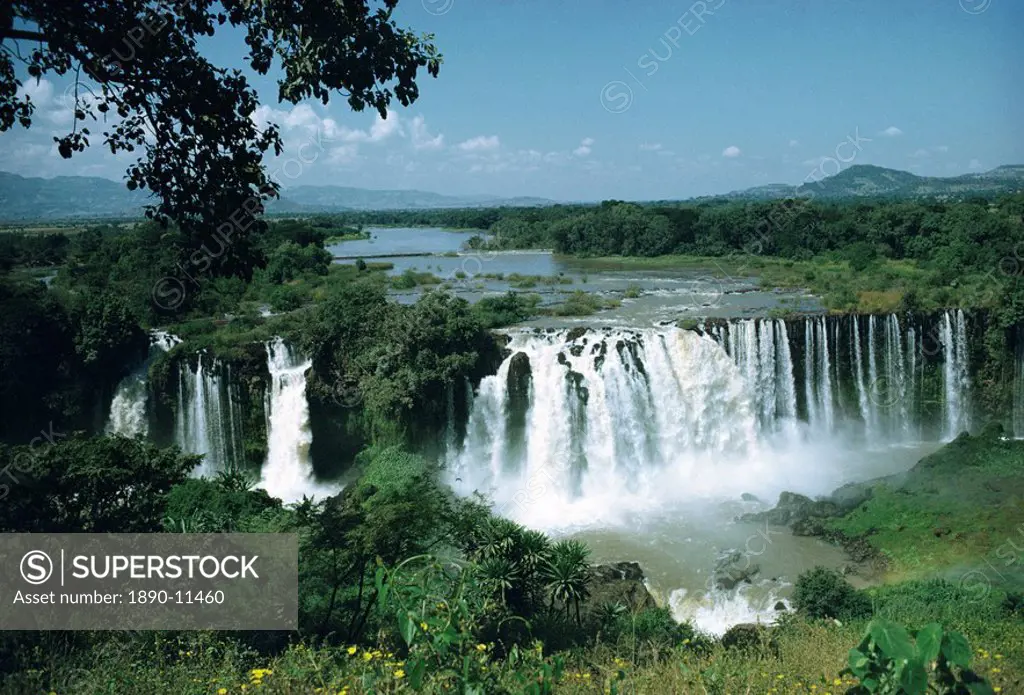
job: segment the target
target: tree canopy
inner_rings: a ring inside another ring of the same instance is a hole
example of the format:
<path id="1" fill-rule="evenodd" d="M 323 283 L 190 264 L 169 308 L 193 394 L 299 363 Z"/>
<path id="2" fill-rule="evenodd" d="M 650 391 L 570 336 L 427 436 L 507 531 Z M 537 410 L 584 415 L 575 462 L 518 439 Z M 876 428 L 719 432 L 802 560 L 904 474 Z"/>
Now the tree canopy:
<path id="1" fill-rule="evenodd" d="M 253 121 L 259 96 L 240 68 L 213 65 L 200 51 L 201 41 L 231 27 L 245 34 L 247 66 L 258 76 L 279 71 L 277 100 L 294 104 L 311 97 L 327 103 L 332 93 L 340 92 L 356 112 L 371 106 L 384 118 L 393 99 L 406 106 L 417 100 L 420 68 L 437 77 L 441 59 L 429 35 L 420 36 L 398 26 L 391 16 L 399 0 L 341 0 L 325 3 L 151 0 L 129 3 L 112 0 L 84 0 L 76 3 L 32 0 L 0 4 L 0 131 L 32 126 L 36 105 L 24 90 L 19 61 L 30 81 L 51 74 L 72 76 L 74 117 L 70 133 L 53 137 L 63 158 L 85 150 L 98 135 L 111 153 L 143 152 L 127 170 L 127 187 L 149 189 L 155 197 L 146 214 L 181 230 L 164 240 L 178 249 L 182 258 L 192 258 L 216 232 L 231 245 L 230 253 L 206 253 L 210 274 L 249 277 L 254 266 L 262 266 L 262 253 L 246 239 L 261 228 L 262 202 L 277 193 L 277 186 L 264 171 L 261 160 L 268 151 L 280 154 L 283 146 L 276 125 Z"/>

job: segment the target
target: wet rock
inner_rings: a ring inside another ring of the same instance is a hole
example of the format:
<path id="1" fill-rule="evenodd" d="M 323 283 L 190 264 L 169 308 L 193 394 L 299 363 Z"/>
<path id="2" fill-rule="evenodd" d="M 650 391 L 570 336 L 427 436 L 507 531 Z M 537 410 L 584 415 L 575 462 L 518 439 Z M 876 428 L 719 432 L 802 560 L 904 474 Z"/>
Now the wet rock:
<path id="1" fill-rule="evenodd" d="M 758 497 L 750 493 L 742 493 L 741 500 L 749 502 L 758 502 L 760 501 Z"/>
<path id="2" fill-rule="evenodd" d="M 575 357 L 579 357 L 583 352 L 585 348 L 585 344 L 574 344 L 569 347 L 569 351 L 571 355 Z"/>
<path id="3" fill-rule="evenodd" d="M 839 508 L 841 513 L 845 513 L 854 509 L 861 505 L 872 497 L 873 483 L 853 483 L 845 485 L 833 491 L 828 499 L 832 502 Z"/>
<path id="4" fill-rule="evenodd" d="M 753 578 L 759 573 L 759 566 L 750 562 L 749 558 L 736 549 L 722 556 L 717 562 L 713 571 L 714 583 L 717 588 L 728 591 L 734 589 L 739 583 L 751 583 Z"/>
<path id="5" fill-rule="evenodd" d="M 749 522 L 763 522 L 770 525 L 789 526 L 798 521 L 806 520 L 811 518 L 820 519 L 839 515 L 841 511 L 838 505 L 830 500 L 813 500 L 801 494 L 785 491 L 780 494 L 778 503 L 775 508 L 767 511 L 742 515 L 739 520 Z"/>
<path id="6" fill-rule="evenodd" d="M 578 394 L 581 404 L 585 407 L 589 399 L 589 389 L 584 385 L 585 381 L 583 374 L 570 370 L 567 374 L 567 378 L 570 387 L 570 391 L 574 391 Z"/>
<path id="7" fill-rule="evenodd" d="M 784 602 L 780 601 L 779 601 L 775 604 L 774 609 L 776 611 L 784 611 L 788 610 L 788 608 Z"/>
<path id="8" fill-rule="evenodd" d="M 622 604 L 628 611 L 633 612 L 656 607 L 655 599 L 650 593 L 644 583 L 644 572 L 637 562 L 620 562 L 608 564 L 592 566 L 592 577 L 589 585 L 590 597 L 582 607 L 591 610 L 606 604 Z"/>
<path id="9" fill-rule="evenodd" d="M 587 329 L 582 327 L 577 327 L 572 329 L 567 333 L 566 338 L 566 342 L 573 342 L 584 336 L 587 332 Z"/>
<path id="10" fill-rule="evenodd" d="M 517 352 L 510 360 L 507 379 L 507 384 L 509 404 L 511 408 L 520 408 L 525 411 L 529 404 L 529 393 L 532 374 L 530 362 L 526 352 Z"/>

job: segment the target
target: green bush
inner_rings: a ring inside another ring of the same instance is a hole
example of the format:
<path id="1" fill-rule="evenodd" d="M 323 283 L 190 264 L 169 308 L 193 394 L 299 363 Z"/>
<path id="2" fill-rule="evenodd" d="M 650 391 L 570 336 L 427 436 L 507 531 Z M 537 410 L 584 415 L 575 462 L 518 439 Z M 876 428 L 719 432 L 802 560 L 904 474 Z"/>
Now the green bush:
<path id="1" fill-rule="evenodd" d="M 793 604 L 798 611 L 812 618 L 833 618 L 844 621 L 869 617 L 872 612 L 870 599 L 846 582 L 838 572 L 822 567 L 817 567 L 800 575 L 797 580 L 793 596 Z"/>
<path id="2" fill-rule="evenodd" d="M 860 644 L 849 652 L 849 667 L 841 673 L 857 678 L 859 683 L 847 691 L 848 695 L 924 695 L 929 692 L 945 695 L 985 695 L 994 694 L 992 687 L 969 668 L 973 653 L 968 642 L 960 633 L 944 631 L 939 623 L 930 623 L 920 630 L 909 631 L 900 625 L 882 620 L 875 620 L 870 623 Z"/>

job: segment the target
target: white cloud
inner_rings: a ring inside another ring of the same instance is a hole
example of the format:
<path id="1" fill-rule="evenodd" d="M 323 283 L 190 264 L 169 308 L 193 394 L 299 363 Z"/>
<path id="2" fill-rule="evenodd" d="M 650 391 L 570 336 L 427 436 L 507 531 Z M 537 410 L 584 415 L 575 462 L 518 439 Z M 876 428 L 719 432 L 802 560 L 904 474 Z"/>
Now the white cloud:
<path id="1" fill-rule="evenodd" d="M 939 145 L 941 146 L 936 146 L 932 148 L 933 151 L 941 153 L 946 153 L 949 151 L 949 147 L 945 145 Z"/>
<path id="2" fill-rule="evenodd" d="M 926 158 L 930 156 L 931 152 L 927 149 L 922 149 L 917 150 L 909 156 L 913 158 Z"/>
<path id="3" fill-rule="evenodd" d="M 500 138 L 496 135 L 490 136 L 478 136 L 459 143 L 456 147 L 465 152 L 485 152 L 494 151 L 500 148 Z"/>
<path id="4" fill-rule="evenodd" d="M 645 143 L 640 144 L 639 149 L 642 151 L 655 152 L 661 150 L 663 146 L 661 143 Z"/>
<path id="5" fill-rule="evenodd" d="M 582 140 L 580 146 L 573 150 L 573 154 L 578 157 L 586 157 L 591 153 L 594 142 L 594 139 L 587 137 Z"/>
<path id="6" fill-rule="evenodd" d="M 897 137 L 903 135 L 903 131 L 895 126 L 891 126 L 880 132 L 880 135 L 886 137 Z"/>
<path id="7" fill-rule="evenodd" d="M 425 122 L 425 118 L 421 115 L 417 115 L 412 121 L 410 126 L 412 146 L 417 150 L 437 150 L 443 148 L 444 144 L 444 134 L 439 134 L 433 137 L 429 132 Z"/>
<path id="8" fill-rule="evenodd" d="M 741 150 L 737 146 L 733 145 L 724 149 L 722 153 L 723 157 L 731 158 L 735 158 L 741 156 Z"/>
<path id="9" fill-rule="evenodd" d="M 968 166 L 969 169 L 982 169 L 982 163 L 976 158 L 972 158 L 969 163 Z"/>
<path id="10" fill-rule="evenodd" d="M 799 144 L 798 140 L 792 138 L 789 142 L 789 146 L 792 147 L 797 147 Z"/>

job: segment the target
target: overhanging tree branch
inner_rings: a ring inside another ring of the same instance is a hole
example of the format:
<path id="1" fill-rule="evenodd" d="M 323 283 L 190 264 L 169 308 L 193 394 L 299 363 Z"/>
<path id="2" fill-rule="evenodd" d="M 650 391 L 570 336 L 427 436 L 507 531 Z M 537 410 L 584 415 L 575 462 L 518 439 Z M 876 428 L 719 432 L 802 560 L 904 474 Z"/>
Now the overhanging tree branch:
<path id="1" fill-rule="evenodd" d="M 0 41 L 9 39 L 38 41 L 48 43 L 49 39 L 42 33 L 9 28 L 7 29 L 0 29 Z"/>

